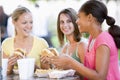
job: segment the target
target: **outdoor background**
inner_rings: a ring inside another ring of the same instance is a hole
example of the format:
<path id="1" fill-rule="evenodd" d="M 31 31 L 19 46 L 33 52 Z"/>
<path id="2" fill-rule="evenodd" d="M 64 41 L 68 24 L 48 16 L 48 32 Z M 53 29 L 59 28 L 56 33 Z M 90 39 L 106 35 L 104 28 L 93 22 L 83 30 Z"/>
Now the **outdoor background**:
<path id="1" fill-rule="evenodd" d="M 40 36 L 42 37 L 48 35 L 52 43 L 53 47 L 57 48 L 57 49 L 61 48 L 59 46 L 59 44 L 57 36 L 57 25 L 56 27 L 58 13 L 63 9 L 66 8 L 70 7 L 76 9 L 74 10 L 78 11 L 81 5 L 86 1 L 88 0 L 0 0 L 0 6 L 2 6 L 4 10 L 5 13 L 9 16 L 11 15 L 14 9 L 15 9 L 19 6 L 24 6 L 30 9 L 32 13 L 34 18 L 34 22 L 33 31 L 35 35 L 40 37 Z M 109 15 L 115 18 L 117 26 L 118 25 L 120 25 L 120 0 L 100 0 L 105 3 L 108 9 L 108 11 Z M 12 35 L 14 31 L 12 29 L 13 27 L 9 28 L 8 29 L 6 35 L 8 35 L 8 37 L 14 35 Z M 108 27 L 105 22 L 103 25 L 103 30 L 107 30 L 108 28 Z M 119 52 L 120 54 L 120 49 Z"/>

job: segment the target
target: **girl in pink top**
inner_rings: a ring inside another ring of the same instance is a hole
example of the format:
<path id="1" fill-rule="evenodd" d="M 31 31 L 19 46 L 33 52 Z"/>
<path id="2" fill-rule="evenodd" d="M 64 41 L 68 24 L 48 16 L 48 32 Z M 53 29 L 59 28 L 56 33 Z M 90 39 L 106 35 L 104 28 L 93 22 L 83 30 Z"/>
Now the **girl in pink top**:
<path id="1" fill-rule="evenodd" d="M 101 2 L 97 0 L 90 0 L 83 4 L 79 10 L 78 14 L 78 18 L 76 22 L 78 25 L 79 29 L 81 33 L 85 33 L 86 32 L 90 34 L 89 42 L 88 47 L 85 54 L 84 66 L 83 64 L 76 61 L 70 57 L 66 56 L 62 56 L 64 55 L 57 57 L 59 58 L 55 57 L 54 56 L 51 60 L 53 64 L 54 63 L 55 66 L 63 67 L 63 65 L 66 65 L 65 67 L 71 68 L 75 70 L 81 75 L 84 77 L 84 80 L 120 80 L 120 75 L 118 61 L 118 49 L 120 49 L 120 27 L 116 25 L 115 24 L 115 20 L 111 17 L 107 15 L 107 9 L 105 5 Z M 106 20 L 107 24 L 111 27 L 108 30 L 108 32 L 103 32 L 101 27 L 104 20 Z M 62 65 L 60 65 L 61 63 Z"/>
<path id="2" fill-rule="evenodd" d="M 101 46 L 102 45 L 103 45 L 107 46 L 110 50 L 110 54 L 109 57 L 110 55 L 109 59 L 110 57 L 109 62 L 108 72 L 107 75 L 106 80 L 120 80 L 119 68 L 117 67 L 119 66 L 118 63 L 118 50 L 111 35 L 107 32 L 101 32 L 103 33 L 99 34 L 100 35 L 96 37 L 98 38 L 94 39 L 91 38 L 93 37 L 90 37 L 89 42 L 87 53 L 85 55 L 85 63 L 84 63 L 86 67 L 87 67 L 94 70 L 96 69 L 96 64 L 95 66 L 96 62 L 96 58 L 95 55 L 96 57 L 96 52 L 97 48 Z M 94 42 L 93 46 L 90 50 L 90 44 L 92 41 L 93 40 Z M 101 59 L 103 59 L 102 57 Z M 86 78 L 85 80 L 87 80 Z"/>

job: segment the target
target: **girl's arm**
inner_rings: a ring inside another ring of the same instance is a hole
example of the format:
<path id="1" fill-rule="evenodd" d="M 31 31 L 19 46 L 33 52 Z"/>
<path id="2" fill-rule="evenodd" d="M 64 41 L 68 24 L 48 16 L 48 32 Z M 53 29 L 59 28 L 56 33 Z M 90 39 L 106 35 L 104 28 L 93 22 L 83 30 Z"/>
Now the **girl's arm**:
<path id="1" fill-rule="evenodd" d="M 102 45 L 98 47 L 96 51 L 96 61 L 95 62 L 96 66 L 95 64 L 96 68 L 95 70 L 90 69 L 86 67 L 82 64 L 72 59 L 70 59 L 67 61 L 71 63 L 71 68 L 79 72 L 82 76 L 86 77 L 90 80 L 105 80 L 107 75 L 109 62 L 110 55 L 110 51 L 108 47 L 104 45 Z"/>

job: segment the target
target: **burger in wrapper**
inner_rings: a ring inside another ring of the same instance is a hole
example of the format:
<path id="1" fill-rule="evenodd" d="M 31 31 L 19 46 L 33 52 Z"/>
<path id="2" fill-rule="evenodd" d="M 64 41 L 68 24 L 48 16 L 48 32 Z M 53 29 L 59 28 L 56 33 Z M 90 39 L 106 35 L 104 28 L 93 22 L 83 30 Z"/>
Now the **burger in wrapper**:
<path id="1" fill-rule="evenodd" d="M 14 55 L 18 56 L 22 56 L 23 57 L 24 56 L 25 58 L 26 54 L 25 50 L 19 48 L 15 50 Z"/>
<path id="2" fill-rule="evenodd" d="M 48 73 L 52 71 L 52 69 L 47 69 L 49 70 L 43 69 L 36 69 L 35 74 L 39 77 L 49 77 Z"/>
<path id="3" fill-rule="evenodd" d="M 45 48 L 47 49 L 43 49 L 40 55 L 41 59 L 41 63 L 44 63 L 42 65 L 47 66 L 42 68 L 46 69 L 53 68 L 55 67 L 51 64 L 51 57 L 55 56 L 59 56 L 58 55 L 57 49 L 56 51 L 55 48 Z"/>
<path id="4" fill-rule="evenodd" d="M 26 54 L 26 51 L 20 48 L 18 48 L 14 50 L 14 54 L 15 56 L 25 58 Z M 14 74 L 19 74 L 18 67 L 17 63 L 16 65 L 15 63 L 13 70 Z"/>
<path id="5" fill-rule="evenodd" d="M 46 49 L 43 49 L 41 55 L 40 56 L 52 57 L 53 56 L 58 56 L 58 53 L 56 49 L 54 48 L 50 48 Z"/>
<path id="6" fill-rule="evenodd" d="M 55 49 L 57 48 L 48 48 L 48 50 L 49 50 L 56 56 L 60 55 L 59 54 L 57 50 Z"/>

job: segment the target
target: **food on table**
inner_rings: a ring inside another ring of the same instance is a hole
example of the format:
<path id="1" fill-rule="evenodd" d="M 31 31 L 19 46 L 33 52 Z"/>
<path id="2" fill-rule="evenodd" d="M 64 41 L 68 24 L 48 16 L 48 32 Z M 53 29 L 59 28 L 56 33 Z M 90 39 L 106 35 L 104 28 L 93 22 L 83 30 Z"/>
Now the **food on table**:
<path id="1" fill-rule="evenodd" d="M 49 70 L 43 69 L 36 69 L 35 74 L 38 73 L 43 73 L 44 74 L 49 72 L 53 70 L 51 69 L 47 69 Z"/>
<path id="2" fill-rule="evenodd" d="M 56 78 L 62 78 L 71 76 L 75 76 L 74 75 L 76 71 L 71 69 L 66 70 L 56 69 L 47 69 L 49 70 L 43 69 L 36 69 L 35 74 L 39 77 L 43 77 Z"/>
<path id="3" fill-rule="evenodd" d="M 49 78 L 62 78 L 72 76 L 74 76 L 75 72 L 75 70 L 69 69 L 67 70 L 54 70 L 49 73 L 48 72 Z"/>
<path id="4" fill-rule="evenodd" d="M 36 75 L 39 77 L 49 77 L 48 73 L 52 71 L 51 69 L 45 70 L 47 69 L 36 69 L 35 74 Z"/>

